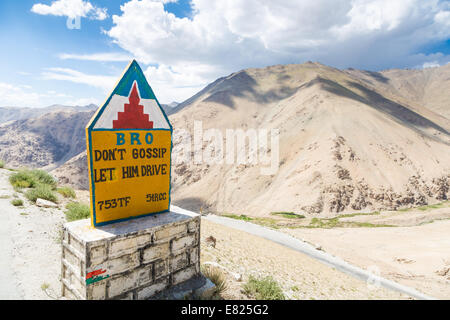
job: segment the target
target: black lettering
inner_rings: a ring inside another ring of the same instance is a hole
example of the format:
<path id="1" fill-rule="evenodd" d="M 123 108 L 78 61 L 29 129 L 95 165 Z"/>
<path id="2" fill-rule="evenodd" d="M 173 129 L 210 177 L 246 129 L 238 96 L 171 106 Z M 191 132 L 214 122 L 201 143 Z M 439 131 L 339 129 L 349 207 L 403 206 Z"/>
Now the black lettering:
<path id="1" fill-rule="evenodd" d="M 118 151 L 120 154 L 121 159 L 119 160 L 123 160 L 124 158 L 123 154 L 126 153 L 126 149 L 118 149 Z"/>
<path id="2" fill-rule="evenodd" d="M 99 161 L 102 157 L 102 155 L 101 151 L 97 150 L 94 151 L 95 157 L 95 161 Z"/>
<path id="3" fill-rule="evenodd" d="M 130 178 L 139 177 L 139 167 L 137 166 L 125 166 L 127 167 L 122 167 L 122 177 L 123 179 Z"/>
<path id="4" fill-rule="evenodd" d="M 112 149 L 108 150 L 108 160 L 116 160 L 115 153 L 116 149 Z"/>

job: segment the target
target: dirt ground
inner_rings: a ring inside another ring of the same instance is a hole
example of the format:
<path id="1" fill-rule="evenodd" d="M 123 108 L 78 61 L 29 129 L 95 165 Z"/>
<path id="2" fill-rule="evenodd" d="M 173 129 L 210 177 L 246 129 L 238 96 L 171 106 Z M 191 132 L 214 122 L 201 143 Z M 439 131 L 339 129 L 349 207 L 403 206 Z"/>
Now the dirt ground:
<path id="1" fill-rule="evenodd" d="M 206 220 L 202 220 L 201 231 L 202 242 L 201 259 L 201 264 L 210 263 L 219 264 L 227 277 L 227 288 L 221 297 L 228 299 L 249 299 L 242 291 L 242 287 L 250 275 L 261 276 L 271 275 L 281 286 L 288 299 L 406 299 L 409 298 L 399 293 L 382 288 L 372 286 L 362 281 L 353 278 L 321 263 L 307 256 L 267 240 L 236 230 L 222 226 Z M 216 240 L 216 246 L 212 247 L 205 241 L 208 236 L 213 236 Z M 242 277 L 241 281 L 235 280 L 237 275 Z"/>
<path id="2" fill-rule="evenodd" d="M 430 296 L 441 299 L 450 299 L 450 203 L 447 202 L 439 208 L 429 208 L 413 209 L 403 212 L 388 211 L 377 215 L 365 215 L 343 218 L 339 221 L 393 225 L 389 227 L 323 228 L 286 228 L 281 231 L 319 246 L 325 251 L 341 258 L 352 264 L 375 272 L 379 272 L 381 276 L 416 289 Z"/>
<path id="3" fill-rule="evenodd" d="M 2 218 L 7 218 L 9 222 L 12 248 L 2 248 L 9 257 L 12 263 L 9 267 L 13 274 L 13 282 L 17 289 L 20 299 L 57 299 L 61 293 L 60 277 L 61 267 L 61 236 L 60 232 L 61 226 L 66 220 L 62 209 L 65 203 L 63 199 L 59 208 L 40 208 L 29 202 L 22 193 L 14 191 L 8 181 L 8 177 L 12 172 L 0 168 L 0 184 L 3 189 L 3 196 L 0 200 Z M 23 199 L 24 206 L 16 207 L 11 204 L 12 199 Z"/>
<path id="4" fill-rule="evenodd" d="M 249 299 L 242 292 L 242 287 L 250 275 L 270 275 L 279 282 L 288 299 L 408 299 L 409 297 L 381 288 L 374 287 L 331 268 L 307 256 L 261 238 L 236 230 L 202 220 L 202 249 L 201 264 L 212 263 L 221 265 L 227 278 L 228 287 L 222 295 L 225 299 Z M 311 242 L 320 244 L 324 250 L 339 256 L 351 263 L 365 268 L 375 266 L 381 270 L 381 275 L 404 284 L 414 287 L 426 293 L 439 298 L 449 298 L 449 273 L 445 271 L 450 264 L 450 244 L 449 240 L 450 220 L 442 220 L 418 226 L 387 228 L 281 229 L 295 236 Z M 22 193 L 15 192 L 7 181 L 10 171 L 0 169 L 0 184 L 2 188 L 1 206 L 3 218 L 7 218 L 11 228 L 12 248 L 1 248 L 10 255 L 12 273 L 21 299 L 57 299 L 60 294 L 60 225 L 66 221 L 63 211 L 65 199 L 56 209 L 43 209 L 29 203 Z M 375 216 L 357 216 L 344 219 L 396 219 L 400 222 L 402 213 L 395 217 L 391 214 L 383 214 Z M 442 208 L 434 211 L 428 217 L 437 217 L 444 219 L 448 209 Z M 24 200 L 24 207 L 15 207 L 9 202 L 16 197 Z M 77 192 L 77 201 L 88 202 L 88 192 Z M 204 239 L 211 236 L 217 239 L 215 249 L 207 244 Z M 417 214 L 417 222 L 423 223 L 422 212 L 411 212 L 409 218 Z M 235 279 L 239 275 L 240 281 Z"/>

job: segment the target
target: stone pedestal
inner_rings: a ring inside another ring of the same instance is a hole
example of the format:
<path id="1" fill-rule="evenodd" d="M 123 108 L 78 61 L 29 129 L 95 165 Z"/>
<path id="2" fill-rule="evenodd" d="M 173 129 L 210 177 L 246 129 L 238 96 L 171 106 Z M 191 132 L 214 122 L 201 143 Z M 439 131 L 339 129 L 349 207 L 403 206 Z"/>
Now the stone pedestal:
<path id="1" fill-rule="evenodd" d="M 62 296 L 71 299 L 148 299 L 200 275 L 200 216 L 196 214 L 173 206 L 169 212 L 126 221 L 96 228 L 91 227 L 89 219 L 76 221 L 65 224 L 63 228 L 62 259 Z"/>

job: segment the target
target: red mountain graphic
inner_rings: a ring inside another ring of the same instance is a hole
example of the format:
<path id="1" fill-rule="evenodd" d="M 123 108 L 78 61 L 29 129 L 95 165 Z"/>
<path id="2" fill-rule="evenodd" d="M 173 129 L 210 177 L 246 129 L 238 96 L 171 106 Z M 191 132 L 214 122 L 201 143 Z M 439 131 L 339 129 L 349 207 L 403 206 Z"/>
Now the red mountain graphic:
<path id="1" fill-rule="evenodd" d="M 135 82 L 132 90 L 129 97 L 129 103 L 124 105 L 124 112 L 118 112 L 118 119 L 113 121 L 113 129 L 153 129 L 153 121 L 149 121 L 149 115 L 144 113 L 143 109 L 143 105 L 139 105 L 140 99 L 136 84 Z"/>

